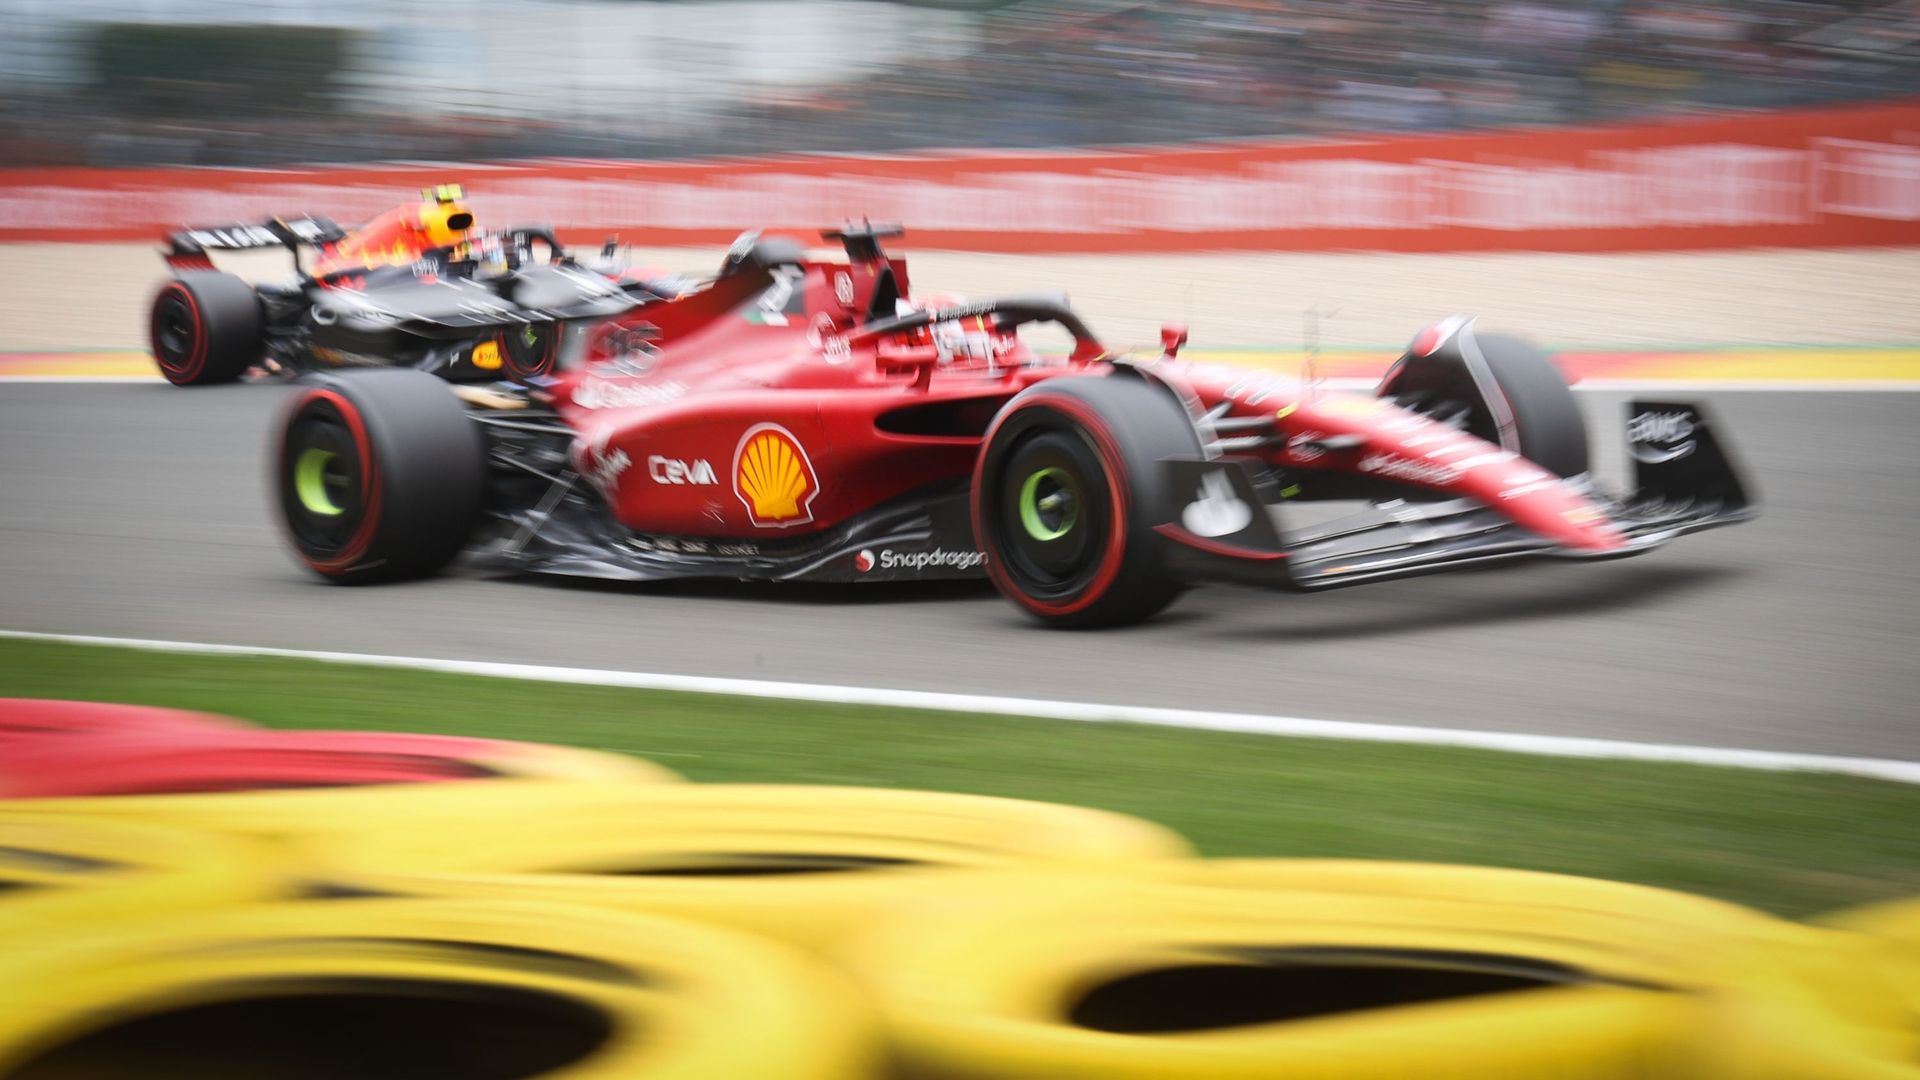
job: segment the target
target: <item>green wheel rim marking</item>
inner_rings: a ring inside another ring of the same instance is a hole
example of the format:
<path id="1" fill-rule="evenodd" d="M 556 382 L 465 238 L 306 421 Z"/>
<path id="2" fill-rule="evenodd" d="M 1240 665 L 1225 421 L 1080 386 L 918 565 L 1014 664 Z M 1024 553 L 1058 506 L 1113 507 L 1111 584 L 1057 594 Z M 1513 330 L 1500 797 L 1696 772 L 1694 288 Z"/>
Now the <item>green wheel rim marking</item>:
<path id="1" fill-rule="evenodd" d="M 323 516 L 338 516 L 345 510 L 335 503 L 326 489 L 325 476 L 327 467 L 337 459 L 332 451 L 311 447 L 303 450 L 297 459 L 294 472 L 294 484 L 295 492 L 303 508 L 310 513 Z"/>
<path id="2" fill-rule="evenodd" d="M 1069 486 L 1070 478 L 1064 469 L 1056 467 L 1046 467 L 1029 475 L 1023 483 L 1019 502 L 1021 521 L 1029 536 L 1041 542 L 1057 540 L 1071 532 L 1077 521 L 1077 506 L 1068 503 L 1067 510 L 1056 527 L 1049 525 L 1042 514 L 1055 508 L 1041 506 L 1040 489 L 1044 482 L 1051 481 L 1056 489 L 1063 489 Z"/>

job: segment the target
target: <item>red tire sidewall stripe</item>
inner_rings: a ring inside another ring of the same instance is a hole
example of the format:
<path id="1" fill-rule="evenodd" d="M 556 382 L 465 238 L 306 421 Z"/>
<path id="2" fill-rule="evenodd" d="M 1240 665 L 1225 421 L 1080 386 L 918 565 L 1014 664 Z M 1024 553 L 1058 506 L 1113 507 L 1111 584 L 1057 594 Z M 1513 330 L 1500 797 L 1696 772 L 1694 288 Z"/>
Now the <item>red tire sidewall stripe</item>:
<path id="1" fill-rule="evenodd" d="M 1125 461 L 1104 420 L 1098 412 L 1077 399 L 1061 395 L 1037 395 L 995 420 L 982 445 L 989 448 L 1005 423 L 1031 408 L 1046 408 L 1069 416 L 1078 423 L 1083 433 L 1090 438 L 1103 465 L 1113 518 L 1110 527 L 1111 540 L 1092 581 L 1078 596 L 1061 602 L 1049 602 L 1026 594 L 1006 574 L 1003 555 L 994 544 L 991 531 L 985 528 L 983 509 L 986 497 L 985 476 L 988 455 L 982 451 L 973 476 L 972 522 L 978 544 L 987 555 L 987 574 L 1002 593 L 1039 616 L 1055 617 L 1072 615 L 1096 603 L 1114 583 L 1125 557 L 1130 500 L 1126 484 L 1121 481 L 1127 472 Z"/>
<path id="2" fill-rule="evenodd" d="M 363 520 L 340 554 L 329 559 L 315 559 L 295 544 L 295 550 L 310 567 L 323 574 L 338 575 L 352 568 L 365 554 L 372 542 L 381 518 L 381 473 L 374 457 L 369 436 L 362 416 L 346 397 L 332 390 L 317 387 L 300 396 L 288 412 L 288 432 L 301 413 L 316 402 L 323 402 L 331 407 L 349 427 L 360 460 L 362 501 L 365 507 Z M 287 443 L 283 434 L 280 458 L 281 484 L 287 483 Z"/>
<path id="3" fill-rule="evenodd" d="M 150 325 L 150 346 L 163 371 L 171 381 L 184 384 L 193 382 L 202 373 L 208 357 L 210 342 L 204 317 L 191 291 L 183 283 L 175 281 L 162 288 L 159 298 L 163 298 L 169 293 L 175 293 L 184 300 L 193 316 L 194 324 L 194 349 L 187 362 L 177 372 L 179 378 L 174 378 L 175 370 L 169 369 L 165 361 L 161 359 L 157 329 Z"/>

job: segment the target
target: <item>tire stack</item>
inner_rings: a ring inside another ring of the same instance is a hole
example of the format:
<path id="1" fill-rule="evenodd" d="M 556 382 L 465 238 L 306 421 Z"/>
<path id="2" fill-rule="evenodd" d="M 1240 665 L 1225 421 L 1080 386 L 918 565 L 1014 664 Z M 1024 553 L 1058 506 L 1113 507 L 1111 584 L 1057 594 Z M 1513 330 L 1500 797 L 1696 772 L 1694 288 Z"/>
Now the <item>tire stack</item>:
<path id="1" fill-rule="evenodd" d="M 0 1080 L 94 1077 L 771 1077 L 918 1080 L 1463 1077 L 1792 1079 L 1920 1076 L 1920 902 L 1842 914 L 1805 926 L 1705 898 L 1610 882 L 1498 869 L 1318 860 L 1206 860 L 1155 824 L 1098 810 L 957 794 L 827 787 L 677 783 L 672 773 L 624 756 L 489 740 L 369 733 L 266 732 L 228 718 L 124 706 L 0 700 Z"/>

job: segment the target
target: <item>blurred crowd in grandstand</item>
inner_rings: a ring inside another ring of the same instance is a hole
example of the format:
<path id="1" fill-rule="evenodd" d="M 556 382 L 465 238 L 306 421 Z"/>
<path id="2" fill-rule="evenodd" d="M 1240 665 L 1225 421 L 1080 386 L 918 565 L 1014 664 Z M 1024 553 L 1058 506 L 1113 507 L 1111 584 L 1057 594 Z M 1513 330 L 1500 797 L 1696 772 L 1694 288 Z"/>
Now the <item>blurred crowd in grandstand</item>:
<path id="1" fill-rule="evenodd" d="M 132 1 L 11 0 L 0 58 L 0 151 L 6 164 L 267 164 L 298 161 L 556 156 L 650 157 L 791 151 L 853 152 L 925 147 L 1037 147 L 1578 123 L 1715 110 L 1788 107 L 1920 93 L 1920 0 L 924 0 L 892 4 L 814 0 L 782 7 L 773 36 L 792 41 L 745 57 L 735 50 L 772 5 L 709 0 L 403 0 L 234 6 L 226 0 L 187 0 L 159 22 Z M 685 35 L 649 54 L 645 44 L 698 10 L 719 33 Z M 651 22 L 618 22 L 618 10 L 649 7 Z M 417 45 L 421 25 L 444 29 L 437 46 Z M 576 37 L 552 38 L 551 27 L 571 19 Z M 792 33 L 794 20 L 819 28 L 813 35 Z M 396 32 L 417 43 L 396 50 Z M 390 74 L 411 63 L 412 79 Z"/>

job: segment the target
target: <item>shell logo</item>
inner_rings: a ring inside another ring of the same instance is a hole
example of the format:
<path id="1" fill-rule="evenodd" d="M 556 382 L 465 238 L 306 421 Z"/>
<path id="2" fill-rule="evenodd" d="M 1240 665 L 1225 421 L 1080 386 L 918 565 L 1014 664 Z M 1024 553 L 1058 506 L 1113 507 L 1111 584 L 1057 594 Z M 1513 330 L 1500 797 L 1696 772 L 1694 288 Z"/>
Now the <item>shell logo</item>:
<path id="1" fill-rule="evenodd" d="M 819 490 L 817 477 L 805 451 L 790 431 L 778 424 L 762 423 L 750 428 L 743 437 L 736 451 L 733 472 L 735 492 L 747 509 L 752 523 L 756 527 L 781 528 L 808 523 L 813 520 L 809 505 Z"/>

